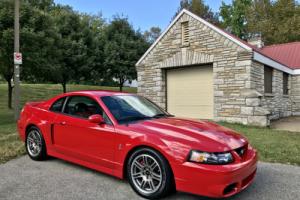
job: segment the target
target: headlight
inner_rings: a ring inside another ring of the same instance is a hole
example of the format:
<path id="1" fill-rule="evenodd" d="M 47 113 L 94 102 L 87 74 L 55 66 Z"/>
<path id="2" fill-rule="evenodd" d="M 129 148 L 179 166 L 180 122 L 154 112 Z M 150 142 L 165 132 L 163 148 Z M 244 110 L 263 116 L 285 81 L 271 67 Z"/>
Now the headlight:
<path id="1" fill-rule="evenodd" d="M 227 164 L 233 162 L 233 158 L 231 153 L 211 153 L 198 151 L 192 150 L 190 153 L 189 157 L 189 161 L 194 162 L 206 164 Z"/>

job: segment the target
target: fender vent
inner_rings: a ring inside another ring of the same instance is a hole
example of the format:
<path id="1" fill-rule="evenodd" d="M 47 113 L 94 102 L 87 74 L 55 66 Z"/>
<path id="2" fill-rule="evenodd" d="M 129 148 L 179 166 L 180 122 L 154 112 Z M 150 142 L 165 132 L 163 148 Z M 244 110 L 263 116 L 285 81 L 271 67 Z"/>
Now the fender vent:
<path id="1" fill-rule="evenodd" d="M 244 146 L 242 147 L 241 147 L 237 149 L 235 149 L 235 152 L 241 157 L 243 157 L 245 155 L 246 151 L 247 150 L 245 146 Z"/>

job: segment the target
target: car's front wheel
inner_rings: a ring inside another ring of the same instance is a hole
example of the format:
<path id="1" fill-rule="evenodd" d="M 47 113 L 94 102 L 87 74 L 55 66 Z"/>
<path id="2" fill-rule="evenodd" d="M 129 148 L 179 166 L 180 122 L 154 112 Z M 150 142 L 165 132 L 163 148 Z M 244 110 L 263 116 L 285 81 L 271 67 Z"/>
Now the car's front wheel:
<path id="1" fill-rule="evenodd" d="M 31 127 L 27 132 L 27 134 L 25 144 L 27 153 L 31 159 L 39 161 L 44 160 L 47 158 L 46 147 L 46 145 L 43 137 L 40 130 L 36 127 Z"/>
<path id="2" fill-rule="evenodd" d="M 151 199 L 155 199 L 163 197 L 169 194 L 172 190 L 174 186 L 173 181 L 173 175 L 170 167 L 166 159 L 159 153 L 151 149 L 147 148 L 143 148 L 134 152 L 130 157 L 127 166 L 127 173 L 129 182 L 132 187 L 136 193 L 145 198 Z"/>

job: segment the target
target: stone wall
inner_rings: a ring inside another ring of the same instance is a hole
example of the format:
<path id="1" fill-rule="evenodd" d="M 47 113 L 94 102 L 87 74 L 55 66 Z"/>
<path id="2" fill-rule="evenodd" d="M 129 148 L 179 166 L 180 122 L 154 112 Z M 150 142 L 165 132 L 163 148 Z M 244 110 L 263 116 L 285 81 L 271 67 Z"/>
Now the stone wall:
<path id="1" fill-rule="evenodd" d="M 211 64 L 213 68 L 214 86 L 214 120 L 263 126 L 269 125 L 270 120 L 284 116 L 288 116 L 296 112 L 300 113 L 300 76 L 296 77 L 290 77 L 290 95 L 286 96 L 282 94 L 282 72 L 274 69 L 273 88 L 273 94 L 268 96 L 264 94 L 264 65 L 252 60 L 253 52 L 248 51 L 189 15 L 184 14 L 178 20 L 142 61 L 137 67 L 138 79 L 138 93 L 149 98 L 163 108 L 166 108 L 166 86 L 165 80 L 166 70 L 177 67 L 185 67 Z M 189 38 L 189 44 L 182 46 L 181 23 L 188 21 L 190 33 Z"/>
<path id="2" fill-rule="evenodd" d="M 255 61 L 253 61 L 251 77 L 252 79 L 251 83 L 251 87 L 261 94 L 260 101 L 260 106 L 259 104 L 260 109 L 265 109 L 266 112 L 261 113 L 261 114 L 265 113 L 268 121 L 278 119 L 282 117 L 292 116 L 292 110 L 293 102 L 291 94 L 291 90 L 292 81 L 291 83 L 292 76 L 289 76 L 289 82 L 288 86 L 289 90 L 289 94 L 284 96 L 283 91 L 283 72 L 275 69 L 273 71 L 272 94 L 265 94 L 264 89 L 264 65 Z"/>
<path id="3" fill-rule="evenodd" d="M 166 104 L 165 77 L 165 70 L 173 67 L 184 66 L 190 66 L 206 64 L 212 64 L 214 80 L 214 116 L 215 120 L 235 122 L 247 124 L 247 115 L 241 115 L 242 110 L 241 108 L 246 102 L 245 98 L 240 95 L 243 88 L 250 88 L 250 72 L 252 52 L 246 50 L 222 35 L 213 30 L 187 14 L 184 14 L 146 57 L 137 68 L 138 76 L 138 93 L 142 95 L 146 96 L 164 108 Z M 181 23 L 189 20 L 190 40 L 190 44 L 182 47 Z"/>
<path id="4" fill-rule="evenodd" d="M 300 75 L 294 75 L 296 76 L 292 76 L 291 79 L 290 94 L 292 102 L 292 114 L 295 115 L 299 116 L 300 114 Z"/>

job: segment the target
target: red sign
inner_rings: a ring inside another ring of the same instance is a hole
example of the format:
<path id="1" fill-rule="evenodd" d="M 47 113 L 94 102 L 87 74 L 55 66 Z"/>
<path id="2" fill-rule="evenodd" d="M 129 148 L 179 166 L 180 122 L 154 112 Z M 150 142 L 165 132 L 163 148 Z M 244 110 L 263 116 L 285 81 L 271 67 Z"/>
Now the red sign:
<path id="1" fill-rule="evenodd" d="M 23 64 L 22 63 L 22 54 L 18 52 L 15 52 L 14 55 L 14 64 L 19 65 Z"/>

